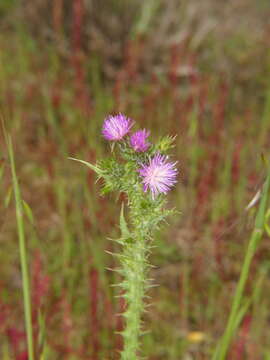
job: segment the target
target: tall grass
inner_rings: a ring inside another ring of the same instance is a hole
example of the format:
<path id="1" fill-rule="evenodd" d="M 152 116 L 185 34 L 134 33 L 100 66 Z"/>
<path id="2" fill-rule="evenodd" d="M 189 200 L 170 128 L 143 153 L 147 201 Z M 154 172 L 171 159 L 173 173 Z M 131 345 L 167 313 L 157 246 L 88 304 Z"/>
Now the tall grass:
<path id="1" fill-rule="evenodd" d="M 27 342 L 28 354 L 29 360 L 34 360 L 34 351 L 33 336 L 32 321 L 31 304 L 31 300 L 29 278 L 27 258 L 27 253 L 26 246 L 24 225 L 23 212 L 23 204 L 18 180 L 16 172 L 14 154 L 12 142 L 11 137 L 7 134 L 6 139 L 8 148 L 9 158 L 11 166 L 12 178 L 12 184 L 15 197 L 16 214 L 19 243 L 20 262 L 21 266 L 24 306 L 25 323 L 27 338 Z"/>
<path id="2" fill-rule="evenodd" d="M 107 112 L 122 111 L 137 119 L 141 127 L 150 127 L 154 138 L 167 131 L 178 135 L 175 149 L 181 171 L 180 182 L 169 201 L 183 211 L 169 231 L 156 239 L 156 247 L 153 261 L 158 267 L 151 270 L 151 275 L 160 286 L 150 290 L 154 305 L 143 318 L 152 332 L 143 336 L 143 350 L 148 360 L 159 359 L 173 360 L 192 357 L 209 360 L 217 341 L 217 333 L 224 330 L 227 320 L 228 294 L 232 281 L 240 274 L 244 240 L 250 236 L 247 221 L 253 221 L 255 206 L 246 217 L 242 215 L 244 206 L 259 179 L 261 165 L 256 154 L 268 144 L 269 93 L 265 98 L 265 113 L 261 122 L 262 94 L 266 84 L 259 85 L 255 75 L 249 80 L 257 90 L 249 95 L 242 83 L 241 73 L 228 85 L 229 96 L 225 105 L 222 101 L 224 89 L 219 84 L 226 77 L 215 70 L 208 73 L 195 61 L 191 63 L 197 78 L 177 72 L 192 59 L 192 50 L 184 45 L 174 48 L 178 57 L 168 69 L 165 63 L 144 77 L 144 66 L 138 67 L 134 82 L 132 52 L 139 63 L 147 48 L 138 49 L 136 41 L 130 44 L 130 64 L 119 64 L 119 80 L 108 82 L 103 73 L 104 67 L 95 52 L 84 53 L 81 61 L 66 62 L 71 53 L 59 53 L 60 49 L 51 42 L 49 46 L 39 43 L 39 39 L 19 30 L 12 34 L 3 32 L 0 39 L 3 50 L 0 55 L 1 104 L 10 117 L 9 128 L 14 142 L 18 143 L 21 165 L 15 174 L 24 183 L 28 185 L 23 195 L 36 215 L 34 228 L 27 232 L 27 242 L 40 251 L 44 264 L 44 273 L 50 277 L 50 291 L 44 295 L 41 306 L 34 301 L 34 294 L 39 291 L 33 280 L 32 287 L 33 329 L 34 334 L 35 356 L 43 360 L 67 357 L 74 359 L 110 359 L 112 353 L 121 348 L 120 336 L 113 336 L 115 330 L 122 330 L 122 319 L 115 314 L 124 310 L 124 304 L 114 297 L 116 290 L 108 285 L 120 281 L 118 272 L 107 272 L 106 268 L 116 268 L 117 262 L 103 250 L 116 252 L 118 244 L 104 240 L 108 233 L 117 236 L 117 203 L 96 196 L 100 184 L 95 185 L 92 174 L 78 171 L 65 159 L 70 153 L 91 162 L 108 155 L 98 133 L 103 118 Z M 26 340 L 21 335 L 17 349 L 8 333 L 10 327 L 17 332 L 21 330 L 20 289 L 14 292 L 14 284 L 10 279 L 16 279 L 16 269 L 12 265 L 16 261 L 18 244 L 12 240 L 17 232 L 15 219 L 10 215 L 9 205 L 0 211 L 1 274 L 0 295 L 0 358 L 18 358 Z M 251 295 L 244 297 L 246 279 L 242 285 L 240 304 L 235 312 L 233 326 L 226 341 L 231 354 L 240 340 L 247 316 L 252 320 L 242 353 L 253 360 L 255 353 L 258 357 L 269 356 L 270 339 L 265 336 L 269 307 L 269 280 L 266 276 L 254 301 Z M 148 30 L 158 10 L 152 0 L 146 7 L 152 13 L 138 20 L 137 34 L 143 33 L 142 45 L 147 38 Z M 42 355 L 36 333 L 43 334 L 40 324 L 36 324 L 34 314 L 42 312 L 47 342 Z M 263 243 L 260 249 L 265 250 L 251 262 L 258 273 L 268 260 L 267 245 Z M 4 199 L 9 190 L 9 180 L 5 173 L 1 180 L 0 193 Z M 203 339 L 194 344 L 188 335 L 195 330 L 203 333 Z M 16 318 L 10 317 L 2 322 L 3 306 L 9 307 Z M 258 277 L 251 271 L 247 262 L 249 284 L 257 284 Z M 87 111 L 84 99 L 90 93 Z M 103 316 L 109 307 L 111 316 Z M 237 341 L 232 341 L 238 327 Z M 59 29 L 65 28 L 59 19 Z M 226 119 L 222 122 L 224 110 Z"/>
<path id="3" fill-rule="evenodd" d="M 239 318 L 242 319 L 243 306 L 244 291 L 247 280 L 249 275 L 251 263 L 263 234 L 264 230 L 265 220 L 269 196 L 270 186 L 270 170 L 269 168 L 266 181 L 263 187 L 259 208 L 256 217 L 255 222 L 255 226 L 250 238 L 244 260 L 239 280 L 236 289 L 230 313 L 225 331 L 214 355 L 212 360 L 224 360 L 228 352 L 230 344 L 239 324 Z"/>

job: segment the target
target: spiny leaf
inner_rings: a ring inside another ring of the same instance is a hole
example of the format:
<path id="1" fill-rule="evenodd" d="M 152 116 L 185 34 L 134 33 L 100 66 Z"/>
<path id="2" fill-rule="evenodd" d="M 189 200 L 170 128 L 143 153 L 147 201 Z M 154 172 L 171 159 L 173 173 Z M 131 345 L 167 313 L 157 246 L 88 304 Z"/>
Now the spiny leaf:
<path id="1" fill-rule="evenodd" d="M 68 157 L 68 159 L 76 161 L 81 163 L 85 165 L 90 168 L 90 169 L 94 171 L 100 176 L 102 176 L 103 173 L 101 169 L 94 165 L 86 161 L 78 159 L 72 157 Z"/>
<path id="2" fill-rule="evenodd" d="M 120 215 L 120 222 L 121 238 L 124 239 L 131 238 L 131 235 L 128 229 L 128 228 L 124 215 L 124 204 L 122 203 Z"/>
<path id="3" fill-rule="evenodd" d="M 28 219 L 31 223 L 32 224 L 34 224 L 34 217 L 31 209 L 27 202 L 26 202 L 23 200 L 22 199 L 23 208 Z"/>
<path id="4" fill-rule="evenodd" d="M 158 143 L 156 145 L 156 150 L 162 152 L 160 153 L 165 153 L 170 149 L 176 146 L 175 145 L 174 143 L 177 135 L 173 136 L 168 135 L 160 139 Z"/>

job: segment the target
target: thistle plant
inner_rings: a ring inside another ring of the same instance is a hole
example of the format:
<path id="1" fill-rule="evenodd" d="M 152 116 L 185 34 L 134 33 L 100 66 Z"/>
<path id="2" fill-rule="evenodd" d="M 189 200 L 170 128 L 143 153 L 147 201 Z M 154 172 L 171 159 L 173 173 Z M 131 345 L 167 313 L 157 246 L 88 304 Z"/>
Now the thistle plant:
<path id="1" fill-rule="evenodd" d="M 110 116 L 105 119 L 102 130 L 102 135 L 111 145 L 111 157 L 99 161 L 94 165 L 81 160 L 73 159 L 82 162 L 96 172 L 98 179 L 102 180 L 102 195 L 114 191 L 125 194 L 127 199 L 128 221 L 125 220 L 123 203 L 120 215 L 120 221 L 121 237 L 116 240 L 121 246 L 121 252 L 114 255 L 119 259 L 120 265 L 119 272 L 122 278 L 120 285 L 126 306 L 123 315 L 126 322 L 122 334 L 124 343 L 121 355 L 121 360 L 134 360 L 139 359 L 140 339 L 142 332 L 142 314 L 146 308 L 144 302 L 147 288 L 151 286 L 147 276 L 150 265 L 148 259 L 151 248 L 153 234 L 164 219 L 174 211 L 165 208 L 167 192 L 175 185 L 178 172 L 175 162 L 171 162 L 166 154 L 173 145 L 174 138 L 168 136 L 161 139 L 155 144 L 148 142 L 150 132 L 145 129 L 139 130 L 131 134 L 135 122 L 124 115 L 120 114 L 115 116 Z"/>

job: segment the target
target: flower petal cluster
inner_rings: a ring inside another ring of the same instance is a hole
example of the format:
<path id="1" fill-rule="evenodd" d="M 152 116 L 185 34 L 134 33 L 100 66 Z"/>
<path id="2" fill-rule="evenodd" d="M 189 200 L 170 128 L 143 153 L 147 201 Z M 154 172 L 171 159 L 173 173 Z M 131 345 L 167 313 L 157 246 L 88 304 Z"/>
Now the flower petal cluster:
<path id="1" fill-rule="evenodd" d="M 131 135 L 130 140 L 130 144 L 135 151 L 138 152 L 143 152 L 147 151 L 150 145 L 147 141 L 148 136 L 149 138 L 150 132 L 145 129 L 137 131 L 136 131 L 135 133 Z"/>
<path id="2" fill-rule="evenodd" d="M 176 166 L 176 162 L 170 162 L 167 156 L 160 154 L 159 152 L 154 154 L 149 160 L 148 163 L 141 163 L 141 159 L 146 157 L 139 154 L 134 157 L 133 151 L 140 153 L 147 152 L 151 144 L 147 140 L 150 135 L 150 131 L 143 129 L 135 132 L 129 136 L 129 146 L 127 141 L 123 141 L 123 147 L 120 143 L 120 151 L 123 151 L 125 156 L 124 158 L 129 161 L 136 161 L 141 167 L 137 170 L 141 178 L 144 192 L 150 191 L 153 200 L 160 194 L 166 194 L 175 185 L 178 172 Z M 119 114 L 114 116 L 110 115 L 106 118 L 105 118 L 102 129 L 102 134 L 104 138 L 110 141 L 121 141 L 127 135 L 128 135 L 134 123 L 134 121 L 122 114 Z M 169 146 L 173 139 L 168 137 L 163 140 L 164 141 L 159 143 L 159 149 L 163 143 L 164 148 L 169 147 Z"/>
<path id="3" fill-rule="evenodd" d="M 134 124 L 134 122 L 123 114 L 119 114 L 114 116 L 111 115 L 106 118 L 103 124 L 102 130 L 102 134 L 106 140 L 113 141 L 117 141 L 121 140 L 124 136 L 128 134 L 131 128 Z"/>
<path id="4" fill-rule="evenodd" d="M 152 199 L 155 199 L 158 194 L 162 193 L 166 194 L 174 185 L 177 181 L 176 179 L 178 172 L 176 168 L 176 162 L 169 162 L 167 156 L 162 155 L 158 153 L 151 159 L 147 165 L 142 165 L 142 167 L 138 170 L 140 175 L 143 179 L 143 188 L 145 192 L 150 189 L 152 195 Z"/>

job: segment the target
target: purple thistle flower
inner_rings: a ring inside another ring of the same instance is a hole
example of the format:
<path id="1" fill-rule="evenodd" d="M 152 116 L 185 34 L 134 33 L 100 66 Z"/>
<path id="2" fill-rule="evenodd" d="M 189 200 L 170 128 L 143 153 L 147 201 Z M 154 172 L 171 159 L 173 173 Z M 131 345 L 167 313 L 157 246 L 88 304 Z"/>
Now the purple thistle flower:
<path id="1" fill-rule="evenodd" d="M 134 121 L 133 121 L 122 114 L 120 114 L 113 116 L 111 115 L 107 117 L 104 121 L 102 129 L 102 134 L 106 140 L 113 141 L 118 141 L 122 139 L 130 130 L 133 125 L 134 125 Z"/>
<path id="2" fill-rule="evenodd" d="M 176 179 L 178 172 L 175 166 L 177 162 L 168 162 L 167 157 L 158 153 L 150 160 L 148 165 L 142 165 L 142 169 L 139 169 L 139 173 L 143 178 L 143 189 L 145 193 L 149 188 L 152 194 L 152 199 L 154 199 L 158 194 L 162 193 L 166 194 L 177 181 Z"/>
<path id="3" fill-rule="evenodd" d="M 140 130 L 131 135 L 130 139 L 130 143 L 133 148 L 136 152 L 146 152 L 150 145 L 146 140 L 149 137 L 150 133 L 151 132 L 144 129 L 142 130 Z"/>

